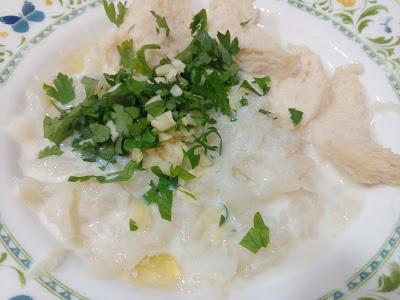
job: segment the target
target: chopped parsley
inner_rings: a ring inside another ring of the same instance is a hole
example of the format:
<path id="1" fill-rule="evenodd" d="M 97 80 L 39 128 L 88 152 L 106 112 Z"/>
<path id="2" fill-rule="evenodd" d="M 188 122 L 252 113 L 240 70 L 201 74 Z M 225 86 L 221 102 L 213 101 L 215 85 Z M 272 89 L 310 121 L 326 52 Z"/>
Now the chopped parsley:
<path id="1" fill-rule="evenodd" d="M 252 252 L 257 253 L 262 247 L 266 248 L 269 242 L 269 228 L 265 224 L 261 215 L 258 211 L 254 216 L 253 221 L 253 227 L 249 229 L 247 233 L 240 242 L 240 245 Z"/>
<path id="2" fill-rule="evenodd" d="M 133 40 L 131 39 L 123 42 L 119 45 L 117 47 L 118 52 L 120 56 L 120 67 L 124 69 L 129 72 L 132 72 L 135 58 Z"/>
<path id="3" fill-rule="evenodd" d="M 188 171 L 199 166 L 202 155 L 212 158 L 222 153 L 223 141 L 218 129 L 216 115 L 224 115 L 232 121 L 236 121 L 236 110 L 232 109 L 228 96 L 232 87 L 238 85 L 258 95 L 265 94 L 269 91 L 270 85 L 269 77 L 254 78 L 253 86 L 247 81 L 240 82 L 238 74 L 239 68 L 233 58 L 240 51 L 239 42 L 228 30 L 224 33 L 218 32 L 216 37 L 210 36 L 207 31 L 207 15 L 204 9 L 195 15 L 190 25 L 192 40 L 187 47 L 174 58 L 164 58 L 155 68 L 146 61 L 146 51 L 151 50 L 158 51 L 161 45 L 153 44 L 145 45 L 136 50 L 133 40 L 127 40 L 120 43 L 117 48 L 120 58 L 118 71 L 111 74 L 104 74 L 96 79 L 85 76 L 80 81 L 87 97 L 75 105 L 64 109 L 58 108 L 60 114 L 54 117 L 46 116 L 43 122 L 44 137 L 56 145 L 42 150 L 38 156 L 61 155 L 60 144 L 71 141 L 72 150 L 80 154 L 82 160 L 99 164 L 99 169 L 105 172 L 107 167 L 130 158 L 132 151 L 140 150 L 144 154 L 149 150 L 159 148 L 162 144 L 161 133 L 167 130 L 171 134 L 183 131 L 192 135 L 181 142 L 185 143 L 182 150 L 184 158 L 181 165 L 171 166 L 167 175 L 157 166 L 152 167 L 151 172 L 159 178 L 150 182 L 150 188 L 143 196 L 147 203 L 156 205 L 163 219 L 170 221 L 174 194 L 182 181 L 194 180 L 195 176 Z M 131 160 L 119 171 L 102 175 L 70 176 L 69 182 L 82 182 L 94 180 L 100 183 L 122 182 L 129 181 L 135 173 L 143 170 L 141 163 Z M 75 87 L 72 79 L 61 73 L 53 81 L 54 86 L 44 85 L 45 92 L 57 102 L 65 104 L 75 99 Z M 127 7 L 120 2 L 116 5 L 103 0 L 103 4 L 108 18 L 119 27 L 122 23 Z M 157 24 L 157 32 L 164 27 L 167 35 L 171 32 L 165 18 L 152 12 Z M 226 206 L 219 222 L 222 226 L 229 214 Z M 163 117 L 167 117 L 171 127 L 158 126 Z M 242 106 L 248 105 L 248 100 L 243 97 L 240 101 Z M 101 91 L 97 86 L 104 81 Z"/>
<path id="4" fill-rule="evenodd" d="M 138 226 L 136 222 L 134 220 L 130 219 L 129 222 L 129 228 L 131 232 L 137 231 L 138 230 Z"/>
<path id="5" fill-rule="evenodd" d="M 75 99 L 75 91 L 73 81 L 71 77 L 70 79 L 67 75 L 60 73 L 59 73 L 53 81 L 54 87 L 49 85 L 45 83 L 43 86 L 43 88 L 47 95 L 49 96 L 58 102 L 62 104 L 66 104 L 70 102 Z"/>
<path id="6" fill-rule="evenodd" d="M 199 13 L 195 15 L 191 24 L 190 23 L 190 27 L 192 35 L 200 31 L 206 31 L 207 25 L 207 14 L 205 9 L 201 9 Z"/>
<path id="7" fill-rule="evenodd" d="M 127 181 L 131 179 L 135 172 L 140 171 L 144 170 L 143 169 L 136 161 L 131 161 L 120 171 L 114 172 L 109 174 L 105 176 L 96 176 L 92 175 L 82 176 L 70 176 L 69 179 L 70 182 L 84 182 L 89 180 L 93 178 L 96 179 L 97 182 L 101 183 L 105 183 L 120 182 Z"/>
<path id="8" fill-rule="evenodd" d="M 127 8 L 126 3 L 118 2 L 117 7 L 116 9 L 114 2 L 107 3 L 109 2 L 107 0 L 103 0 L 103 6 L 107 16 L 110 21 L 118 27 L 123 23 L 126 11 Z"/>
<path id="9" fill-rule="evenodd" d="M 148 204 L 156 204 L 158 207 L 161 216 L 164 220 L 171 221 L 171 215 L 173 195 L 174 191 L 178 188 L 179 184 L 178 177 L 169 176 L 163 173 L 159 167 L 152 167 L 152 171 L 159 179 L 157 184 L 153 181 L 150 182 L 150 190 L 144 195 L 144 199 L 146 200 Z"/>
<path id="10" fill-rule="evenodd" d="M 191 180 L 195 178 L 195 176 L 190 173 L 179 166 L 174 166 L 176 167 L 171 166 L 170 171 L 171 176 L 180 178 L 181 179 L 187 181 Z"/>
<path id="11" fill-rule="evenodd" d="M 166 18 L 161 16 L 157 14 L 153 11 L 151 11 L 151 13 L 154 17 L 158 26 L 156 29 L 156 30 L 159 35 L 161 27 L 162 28 L 165 29 L 166 33 L 167 38 L 168 37 L 170 33 L 170 29 L 167 23 Z"/>
<path id="12" fill-rule="evenodd" d="M 241 26 L 244 27 L 253 19 L 249 19 L 249 20 L 241 22 L 240 23 Z"/>
<path id="13" fill-rule="evenodd" d="M 219 226 L 221 226 L 225 223 L 229 216 L 229 212 L 227 206 L 225 205 L 223 205 L 223 208 L 220 218 Z"/>
<path id="14" fill-rule="evenodd" d="M 92 133 L 92 139 L 94 143 L 99 143 L 106 142 L 110 137 L 110 130 L 107 126 L 95 123 L 93 123 L 89 125 L 90 130 Z"/>
<path id="15" fill-rule="evenodd" d="M 39 152 L 38 158 L 41 159 L 49 156 L 53 156 L 54 155 L 59 156 L 63 154 L 63 152 L 58 145 L 53 145 L 55 146 L 48 146 L 44 148 L 44 149 Z"/>
<path id="16" fill-rule="evenodd" d="M 196 196 L 192 193 L 189 191 L 182 188 L 178 189 L 179 191 L 188 196 L 194 200 L 197 200 Z"/>
<path id="17" fill-rule="evenodd" d="M 195 168 L 199 165 L 200 159 L 201 156 L 199 154 L 195 154 L 196 148 L 197 150 L 200 146 L 197 145 L 192 147 L 188 150 L 187 151 L 183 150 L 184 156 L 189 161 L 192 168 L 193 169 Z"/>
<path id="18" fill-rule="evenodd" d="M 269 76 L 265 76 L 260 78 L 254 77 L 254 82 L 252 83 L 255 83 L 260 87 L 263 92 L 263 95 L 266 95 L 269 91 L 271 87 L 270 85 L 271 81 Z"/>
<path id="19" fill-rule="evenodd" d="M 179 185 L 179 179 L 187 181 L 194 179 L 196 177 L 191 174 L 183 169 L 182 167 L 178 166 L 175 167 L 171 166 L 170 171 L 170 175 L 164 174 L 161 169 L 157 166 L 151 168 L 151 170 L 159 179 L 157 184 L 153 181 L 150 182 L 150 188 L 144 196 L 144 198 L 148 204 L 157 204 L 161 217 L 167 221 L 171 221 L 171 215 L 173 196 L 174 192 L 178 189 Z"/>
<path id="20" fill-rule="evenodd" d="M 269 117 L 275 120 L 275 119 L 279 119 L 275 116 L 275 114 L 271 112 L 264 109 L 259 109 L 259 113 L 260 113 Z"/>
<path id="21" fill-rule="evenodd" d="M 301 121 L 303 116 L 303 112 L 295 109 L 296 108 L 289 108 L 288 110 L 290 114 L 290 119 L 291 119 L 294 126 L 297 126 Z"/>
<path id="22" fill-rule="evenodd" d="M 241 83 L 240 87 L 249 91 L 250 91 L 259 96 L 262 96 L 262 94 L 261 94 L 246 80 L 245 80 Z"/>
<path id="23" fill-rule="evenodd" d="M 84 85 L 86 96 L 87 97 L 91 97 L 89 96 L 95 95 L 97 86 L 99 81 L 96 79 L 91 78 L 86 76 L 85 76 L 81 79 L 81 83 Z"/>
<path id="24" fill-rule="evenodd" d="M 133 67 L 135 71 L 142 74 L 146 76 L 150 76 L 152 73 L 152 71 L 146 62 L 145 53 L 146 50 L 156 50 L 160 49 L 160 46 L 156 44 L 149 44 L 141 47 L 137 53 L 135 58 L 133 61 Z"/>
<path id="25" fill-rule="evenodd" d="M 240 101 L 241 106 L 247 106 L 249 102 L 248 101 L 246 98 L 242 97 Z"/>

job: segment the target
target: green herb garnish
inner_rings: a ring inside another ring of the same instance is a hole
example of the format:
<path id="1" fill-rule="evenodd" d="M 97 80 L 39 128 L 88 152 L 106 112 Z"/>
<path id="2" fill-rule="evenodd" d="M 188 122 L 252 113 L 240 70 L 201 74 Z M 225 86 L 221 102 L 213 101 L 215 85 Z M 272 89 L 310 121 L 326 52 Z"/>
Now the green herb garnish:
<path id="1" fill-rule="evenodd" d="M 138 163 L 134 161 L 130 161 L 121 171 L 111 173 L 106 176 L 97 176 L 91 175 L 83 176 L 77 177 L 79 176 L 71 176 L 68 181 L 73 182 L 85 182 L 93 178 L 97 181 L 101 183 L 105 183 L 120 182 L 127 181 L 131 179 L 135 172 L 143 170 L 143 168 Z"/>
<path id="2" fill-rule="evenodd" d="M 171 214 L 172 206 L 173 194 L 176 190 L 179 184 L 178 181 L 178 177 L 172 177 L 167 175 L 163 173 L 159 167 L 152 167 L 152 172 L 159 178 L 158 185 L 153 181 L 150 182 L 150 190 L 144 195 L 144 199 L 146 200 L 148 204 L 157 204 L 161 217 L 166 220 L 171 221 Z"/>
<path id="3" fill-rule="evenodd" d="M 62 104 L 66 104 L 74 100 L 75 96 L 75 92 L 72 78 L 70 78 L 66 75 L 61 73 L 59 73 L 53 81 L 54 87 L 47 84 L 43 84 L 43 88 L 47 95 L 54 99 Z"/>
<path id="4" fill-rule="evenodd" d="M 301 121 L 303 116 L 303 112 L 295 109 L 296 108 L 289 108 L 288 110 L 290 114 L 290 118 L 292 121 L 294 126 L 297 126 Z"/>
<path id="5" fill-rule="evenodd" d="M 161 16 L 157 14 L 153 11 L 151 11 L 151 13 L 154 17 L 158 26 L 156 29 L 157 33 L 159 34 L 161 28 L 165 29 L 166 31 L 166 35 L 168 38 L 170 31 L 170 29 L 167 23 L 166 18 Z"/>
<path id="6" fill-rule="evenodd" d="M 247 90 L 252 92 L 259 96 L 263 96 L 246 80 L 245 80 L 241 83 L 240 87 Z"/>
<path id="7" fill-rule="evenodd" d="M 266 95 L 269 91 L 271 87 L 270 85 L 271 81 L 269 76 L 265 76 L 260 78 L 254 77 L 254 79 L 253 83 L 255 83 L 260 87 L 263 92 L 263 95 Z"/>
<path id="8" fill-rule="evenodd" d="M 207 14 L 205 9 L 201 9 L 199 13 L 195 15 L 191 24 L 190 23 L 190 27 L 192 35 L 198 32 L 199 31 L 205 31 L 207 27 Z"/>
<path id="9" fill-rule="evenodd" d="M 241 26 L 244 27 L 253 19 L 249 19 L 249 20 L 241 22 L 240 23 Z"/>
<path id="10" fill-rule="evenodd" d="M 195 154 L 196 149 L 197 149 L 201 146 L 193 146 L 188 151 L 184 151 L 183 149 L 184 155 L 184 157 L 189 161 L 192 168 L 192 169 L 196 168 L 199 164 L 200 160 L 200 156 L 199 154 Z"/>
<path id="11" fill-rule="evenodd" d="M 85 76 L 81 79 L 81 83 L 84 85 L 86 96 L 87 97 L 91 97 L 89 96 L 95 95 L 97 86 L 99 81 L 96 79 L 91 78 L 86 76 Z"/>
<path id="12" fill-rule="evenodd" d="M 118 2 L 117 7 L 117 9 L 112 1 L 109 4 L 107 0 L 103 0 L 103 6 L 107 16 L 110 21 L 118 27 L 123 23 L 127 7 L 126 8 L 126 3 Z"/>
<path id="13" fill-rule="evenodd" d="M 145 45 L 136 51 L 132 40 L 123 41 L 118 47 L 120 69 L 115 73 L 105 74 L 99 80 L 83 76 L 81 81 L 86 93 L 86 98 L 78 104 L 65 110 L 58 107 L 59 115 L 55 117 L 46 116 L 43 122 L 44 136 L 55 144 L 54 149 L 45 150 L 58 156 L 57 147 L 67 139 L 71 139 L 72 150 L 79 153 L 82 160 L 102 164 L 98 167 L 103 171 L 109 166 L 129 157 L 134 148 L 144 151 L 160 148 L 160 131 L 164 130 L 153 121 L 164 113 L 169 113 L 176 125 L 168 129 L 172 133 L 182 130 L 192 132 L 193 136 L 184 141 L 184 160 L 192 169 L 198 166 L 202 155 L 214 156 L 222 153 L 222 138 L 216 126 L 217 120 L 212 116 L 218 114 L 236 121 L 236 111 L 231 108 L 228 96 L 231 88 L 239 83 L 239 68 L 232 57 L 240 51 L 238 39 L 231 36 L 231 32 L 217 33 L 216 39 L 207 33 L 207 15 L 205 10 L 201 10 L 194 18 L 190 26 L 192 37 L 191 43 L 174 58 L 164 58 L 155 68 L 146 61 L 146 51 L 161 49 L 158 44 Z M 185 163 L 179 166 L 171 166 L 168 174 L 164 174 L 157 165 L 150 170 L 158 177 L 158 181 L 151 181 L 149 191 L 143 196 L 149 204 L 157 204 L 162 219 L 171 220 L 173 196 L 181 181 L 193 180 L 195 177 L 183 167 Z M 121 182 L 130 180 L 137 171 L 143 170 L 142 165 L 130 160 L 121 171 L 104 175 L 70 176 L 69 182 L 84 182 L 93 179 L 100 183 Z M 70 102 L 75 98 L 73 80 L 60 73 L 54 81 L 54 87 L 46 85 L 45 90 L 54 100 L 63 104 Z M 125 4 L 119 3 L 117 7 L 113 4 L 103 0 L 103 5 L 110 20 L 118 26 L 122 24 L 126 9 Z M 165 18 L 151 11 L 158 25 L 157 31 L 164 27 L 168 36 L 170 31 Z M 268 92 L 269 81 L 267 77 L 253 79 L 264 93 Z M 259 95 L 258 91 L 248 82 L 244 81 L 241 86 Z M 100 93 L 97 88 L 99 81 L 104 81 L 104 90 Z M 248 100 L 242 97 L 241 106 L 248 105 Z M 170 92 L 174 88 L 179 88 L 179 94 Z M 191 120 L 188 125 L 187 119 Z"/>
<path id="14" fill-rule="evenodd" d="M 248 100 L 246 98 L 242 97 L 240 101 L 241 106 L 247 106 L 248 104 Z"/>
<path id="15" fill-rule="evenodd" d="M 170 175 L 173 177 L 177 177 L 182 179 L 183 180 L 187 181 L 191 180 L 195 178 L 195 176 L 190 173 L 179 166 L 174 166 L 176 167 L 171 166 L 170 171 Z"/>
<path id="16" fill-rule="evenodd" d="M 89 127 L 91 132 L 92 132 L 92 139 L 94 143 L 102 143 L 107 141 L 110 137 L 110 130 L 107 126 L 95 123 L 91 123 Z"/>
<path id="17" fill-rule="evenodd" d="M 129 222 L 129 228 L 131 232 L 137 231 L 138 230 L 138 226 L 136 222 L 134 220 L 130 219 Z"/>
<path id="18" fill-rule="evenodd" d="M 275 120 L 275 119 L 279 119 L 275 116 L 275 114 L 271 112 L 264 109 L 259 109 L 259 113 L 260 113 L 269 117 Z"/>
<path id="19" fill-rule="evenodd" d="M 269 242 L 269 228 L 265 225 L 261 215 L 258 211 L 254 216 L 253 221 L 253 226 L 247 233 L 240 242 L 240 245 L 244 247 L 253 253 L 257 253 L 262 247 L 266 248 Z"/>
<path id="20" fill-rule="evenodd" d="M 53 145 L 55 146 L 48 146 L 44 148 L 44 149 L 39 152 L 38 158 L 41 159 L 46 157 L 55 155 L 58 156 L 62 155 L 63 153 L 58 145 Z"/>
<path id="21" fill-rule="evenodd" d="M 123 42 L 119 45 L 117 47 L 118 52 L 120 56 L 120 67 L 128 71 L 128 72 L 132 72 L 134 64 L 135 56 L 134 46 L 132 38 Z"/>
<path id="22" fill-rule="evenodd" d="M 220 219 L 219 226 L 221 226 L 225 223 L 229 216 L 229 213 L 228 209 L 226 205 L 223 205 L 223 210 L 221 214 Z"/>

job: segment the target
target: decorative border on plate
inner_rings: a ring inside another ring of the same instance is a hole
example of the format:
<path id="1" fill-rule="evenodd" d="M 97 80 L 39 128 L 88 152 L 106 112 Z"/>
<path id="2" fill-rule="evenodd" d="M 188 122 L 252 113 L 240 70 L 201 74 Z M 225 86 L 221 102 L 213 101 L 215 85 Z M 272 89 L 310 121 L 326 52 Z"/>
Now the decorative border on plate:
<path id="1" fill-rule="evenodd" d="M 394 253 L 400 244 L 400 218 L 395 227 L 395 228 L 389 236 L 389 237 L 378 251 L 371 259 L 368 263 L 367 263 L 355 274 L 348 280 L 345 283 L 342 287 L 334 290 L 330 292 L 318 300 L 335 300 L 342 299 L 348 296 L 354 292 L 364 284 L 375 275 L 375 274 L 390 258 Z"/>
<path id="2" fill-rule="evenodd" d="M 87 11 L 88 9 L 97 7 L 102 4 L 102 0 L 94 0 L 94 1 L 84 6 L 74 9 L 70 13 L 60 16 L 57 21 L 50 25 L 45 28 L 32 38 L 21 48 L 15 54 L 0 72 L 0 84 L 4 84 L 9 78 L 14 71 L 17 66 L 21 61 L 24 57 L 27 52 L 34 46 L 45 39 L 48 36 L 57 29 L 57 27 L 61 26 Z"/>
<path id="3" fill-rule="evenodd" d="M 369 45 L 361 37 L 356 34 L 351 30 L 342 24 L 337 21 L 332 17 L 328 14 L 320 11 L 308 5 L 304 2 L 300 0 L 288 0 L 289 4 L 294 7 L 300 9 L 325 21 L 330 21 L 334 26 L 337 29 L 350 39 L 360 45 L 362 49 L 375 63 L 379 65 L 384 72 L 397 97 L 400 99 L 400 80 L 399 75 L 396 75 L 396 67 L 390 62 L 386 59 L 382 58 L 382 55 L 378 53 L 376 49 Z"/>
<path id="4" fill-rule="evenodd" d="M 0 221 L 0 241 L 8 252 L 20 266 L 25 271 L 30 269 L 33 263 L 32 257 L 24 250 L 11 233 L 5 224 L 1 219 Z M 41 285 L 58 298 L 62 300 L 89 300 L 89 299 L 79 294 L 78 292 L 74 291 L 66 286 L 56 278 L 49 274 L 48 274 L 37 279 L 37 280 Z"/>

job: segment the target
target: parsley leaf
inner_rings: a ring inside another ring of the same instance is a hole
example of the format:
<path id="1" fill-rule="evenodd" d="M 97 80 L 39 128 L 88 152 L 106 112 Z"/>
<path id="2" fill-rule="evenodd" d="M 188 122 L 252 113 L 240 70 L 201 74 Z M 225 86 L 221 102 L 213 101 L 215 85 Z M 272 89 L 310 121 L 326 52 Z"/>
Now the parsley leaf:
<path id="1" fill-rule="evenodd" d="M 197 200 L 196 196 L 191 192 L 182 188 L 181 188 L 177 190 L 179 190 L 179 191 L 188 196 L 194 200 Z"/>
<path id="2" fill-rule="evenodd" d="M 127 8 L 126 3 L 119 2 L 117 6 L 118 12 L 117 11 L 115 6 L 113 2 L 108 3 L 108 1 L 107 0 L 103 0 L 103 6 L 107 16 L 111 22 L 115 24 L 118 27 L 123 23 L 126 11 Z"/>
<path id="3" fill-rule="evenodd" d="M 157 204 L 161 217 L 166 220 L 171 221 L 172 202 L 173 198 L 173 193 L 179 185 L 178 181 L 178 177 L 172 177 L 164 174 L 158 166 L 156 166 L 151 168 L 152 172 L 160 179 L 157 185 L 152 180 L 150 183 L 150 190 L 143 196 L 146 201 L 150 204 Z"/>
<path id="4" fill-rule="evenodd" d="M 147 44 L 149 45 L 145 45 L 140 48 L 136 55 L 136 59 L 133 62 L 133 67 L 137 72 L 142 74 L 146 76 L 150 76 L 152 73 L 152 71 L 146 62 L 145 53 L 146 50 L 155 50 L 160 49 L 160 45 L 156 44 Z"/>
<path id="5" fill-rule="evenodd" d="M 74 182 L 72 183 L 79 182 L 84 182 L 88 181 L 93 178 L 96 178 L 96 176 L 92 175 L 88 175 L 86 176 L 70 176 L 68 180 L 70 182 Z"/>
<path id="6" fill-rule="evenodd" d="M 55 143 L 57 145 L 61 144 L 63 141 L 73 133 L 72 126 L 72 122 L 76 119 L 72 116 L 64 119 L 52 118 L 51 118 L 47 116 L 44 119 L 43 125 L 44 133 L 44 137 Z"/>
<path id="7" fill-rule="evenodd" d="M 207 14 L 205 9 L 203 9 L 193 17 L 193 20 L 191 24 L 190 23 L 190 27 L 192 35 L 200 31 L 205 31 L 207 27 Z"/>
<path id="8" fill-rule="evenodd" d="M 129 128 L 132 123 L 133 125 L 133 121 L 130 115 L 128 114 L 123 106 L 119 104 L 115 104 L 113 107 L 114 111 L 111 115 L 113 119 L 118 133 L 122 135 L 128 135 L 129 133 Z"/>
<path id="9" fill-rule="evenodd" d="M 131 161 L 120 171 L 111 173 L 106 176 L 96 176 L 92 175 L 82 176 L 70 176 L 68 180 L 70 182 L 84 182 L 89 180 L 93 178 L 97 181 L 101 183 L 107 183 L 120 182 L 129 181 L 132 177 L 136 171 L 142 171 L 143 169 L 140 164 L 139 164 L 135 161 Z"/>
<path id="10" fill-rule="evenodd" d="M 254 77 L 254 79 L 253 83 L 255 83 L 260 87 L 263 92 L 263 95 L 266 95 L 269 91 L 271 87 L 270 85 L 271 81 L 269 76 L 264 76 L 266 77 L 259 77 L 261 78 Z"/>
<path id="11" fill-rule="evenodd" d="M 184 156 L 187 160 L 188 159 L 193 170 L 195 168 L 199 165 L 200 160 L 200 156 L 199 154 L 195 154 L 195 150 L 199 148 L 200 146 L 197 145 L 192 147 L 187 151 L 183 150 Z"/>
<path id="12" fill-rule="evenodd" d="M 132 39 L 123 42 L 119 45 L 117 47 L 118 52 L 120 56 L 120 66 L 127 70 L 131 72 L 133 68 L 135 57 L 135 53 Z"/>
<path id="13" fill-rule="evenodd" d="M 297 126 L 301 121 L 303 116 L 303 112 L 295 109 L 296 108 L 289 108 L 288 110 L 290 114 L 290 118 L 292 121 L 294 126 Z"/>
<path id="14" fill-rule="evenodd" d="M 53 81 L 54 87 L 47 84 L 43 84 L 43 88 L 47 95 L 54 99 L 55 100 L 63 104 L 66 104 L 74 100 L 75 96 L 75 92 L 72 78 L 70 78 L 66 75 L 61 73 L 59 73 Z"/>
<path id="15" fill-rule="evenodd" d="M 81 79 L 81 83 L 84 85 L 85 89 L 86 97 L 89 97 L 95 95 L 97 86 L 99 81 L 99 80 L 85 76 Z"/>
<path id="16" fill-rule="evenodd" d="M 121 171 L 115 172 L 107 175 L 107 177 L 99 177 L 95 179 L 101 183 L 105 183 L 120 182 L 129 181 L 132 177 L 136 171 L 142 171 L 143 169 L 141 165 L 137 162 L 131 160 Z"/>
<path id="17" fill-rule="evenodd" d="M 253 226 L 247 233 L 240 242 L 240 245 L 244 247 L 253 253 L 257 253 L 262 247 L 266 248 L 269 242 L 269 228 L 265 224 L 261 215 L 258 211 L 254 216 L 253 221 Z"/>
<path id="18" fill-rule="evenodd" d="M 136 222 L 134 220 L 130 219 L 129 222 L 129 228 L 131 232 L 137 231 L 138 230 L 138 226 Z"/>
<path id="19" fill-rule="evenodd" d="M 275 116 L 274 117 L 274 113 L 271 112 L 264 109 L 259 109 L 259 113 L 266 115 L 266 116 L 270 117 L 275 120 L 275 119 L 279 119 Z"/>
<path id="20" fill-rule="evenodd" d="M 248 101 L 246 98 L 242 97 L 240 101 L 241 106 L 247 106 L 249 102 Z"/>
<path id="21" fill-rule="evenodd" d="M 177 166 L 173 167 L 172 164 L 170 168 L 170 173 L 172 177 L 178 177 L 186 181 L 189 181 L 195 178 L 195 176 L 190 173 L 182 168 L 183 167 Z"/>
<path id="22" fill-rule="evenodd" d="M 58 145 L 53 145 L 55 146 L 48 146 L 44 148 L 44 149 L 39 152 L 38 158 L 41 159 L 46 157 L 55 155 L 58 156 L 62 155 L 63 153 Z"/>
<path id="23" fill-rule="evenodd" d="M 151 13 L 154 17 L 158 26 L 156 29 L 157 33 L 159 34 L 161 28 L 164 28 L 166 31 L 166 35 L 168 38 L 170 31 L 170 29 L 167 23 L 166 18 L 161 16 L 157 14 L 153 11 L 151 11 Z"/>
<path id="24" fill-rule="evenodd" d="M 244 27 L 253 19 L 249 19 L 249 20 L 241 22 L 240 23 L 241 26 Z"/>
<path id="25" fill-rule="evenodd" d="M 156 117 L 160 115 L 166 111 L 166 109 L 165 104 L 163 100 L 159 100 L 145 105 L 145 109 L 151 116 Z"/>
<path id="26" fill-rule="evenodd" d="M 251 85 L 247 80 L 245 80 L 241 83 L 240 88 L 242 88 L 248 90 L 258 95 L 259 96 L 263 96 L 252 86 Z"/>
<path id="27" fill-rule="evenodd" d="M 137 134 L 133 137 L 127 138 L 124 143 L 123 146 L 124 149 L 127 150 L 135 148 L 138 148 L 143 150 L 155 148 L 159 146 L 159 136 L 157 132 L 157 131 L 147 128 L 142 132 Z"/>
<path id="28" fill-rule="evenodd" d="M 110 137 L 110 130 L 106 125 L 96 124 L 98 123 L 93 123 L 89 126 L 91 133 L 92 131 L 92 139 L 94 143 L 99 143 L 106 142 Z"/>
<path id="29" fill-rule="evenodd" d="M 227 207 L 225 204 L 223 207 L 223 210 L 221 214 L 220 219 L 219 226 L 221 226 L 225 223 L 229 216 L 229 212 Z"/>
<path id="30" fill-rule="evenodd" d="M 237 54 L 240 50 L 239 46 L 239 42 L 237 38 L 234 38 L 231 43 L 231 36 L 229 30 L 227 30 L 225 34 L 223 34 L 220 32 L 217 33 L 217 37 L 223 47 L 227 50 L 228 50 L 231 55 L 233 55 Z"/>
<path id="31" fill-rule="evenodd" d="M 222 138 L 217 129 L 218 128 L 213 127 L 209 127 L 208 129 L 203 132 L 200 136 L 195 138 L 195 140 L 199 145 L 199 146 L 204 148 L 206 155 L 208 151 L 215 151 L 219 150 L 220 155 L 222 152 Z M 208 144 L 208 139 L 210 135 L 212 135 L 213 134 L 219 138 L 220 142 L 219 141 L 219 146 L 211 145 Z"/>

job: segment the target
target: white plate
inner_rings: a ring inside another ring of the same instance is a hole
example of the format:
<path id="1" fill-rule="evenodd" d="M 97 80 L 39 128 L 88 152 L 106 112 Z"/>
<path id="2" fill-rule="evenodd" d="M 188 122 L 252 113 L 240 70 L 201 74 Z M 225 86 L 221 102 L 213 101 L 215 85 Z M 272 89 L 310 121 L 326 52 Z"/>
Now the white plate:
<path id="1" fill-rule="evenodd" d="M 398 248 L 400 241 L 400 189 L 383 186 L 368 188 L 367 196 L 361 215 L 334 244 L 313 256 L 294 272 L 267 274 L 231 293 L 232 299 L 325 299 L 341 299 L 347 296 L 352 299 L 400 299 L 400 267 L 396 262 L 400 259 Z M 400 97 L 400 5 L 392 0 L 310 0 L 268 1 L 258 0 L 255 4 L 264 11 L 260 24 L 286 42 L 305 45 L 320 54 L 327 69 L 331 71 L 338 66 L 348 63 L 362 63 L 366 70 L 362 80 L 372 104 L 380 102 L 397 103 Z M 36 280 L 29 280 L 22 288 L 20 281 L 35 261 L 42 259 L 57 243 L 41 224 L 37 218 L 15 195 L 13 179 L 21 174 L 17 166 L 18 148 L 1 132 L 0 140 L 2 163 L 0 170 L 0 262 L 3 251 L 8 256 L 0 264 L 0 299 L 26 300 L 33 299 L 137 299 L 178 299 L 182 297 L 135 288 L 120 282 L 96 279 L 85 271 L 83 260 L 72 256 L 52 274 Z M 0 121 L 2 126 L 9 123 L 11 115 L 19 111 L 24 104 L 24 91 L 37 73 L 50 70 L 69 53 L 96 39 L 109 26 L 99 1 L 87 0 L 38 0 L 32 1 L 45 15 L 44 21 L 29 23 L 30 29 L 23 33 L 15 32 L 11 26 L 0 23 L 0 98 L 2 102 Z M 400 127 L 400 117 L 396 112 L 382 114 L 376 113 L 373 124 L 377 141 L 400 153 L 400 141 L 398 135 Z M 2 0 L 0 10 L 0 16 L 19 14 L 24 1 Z"/>

